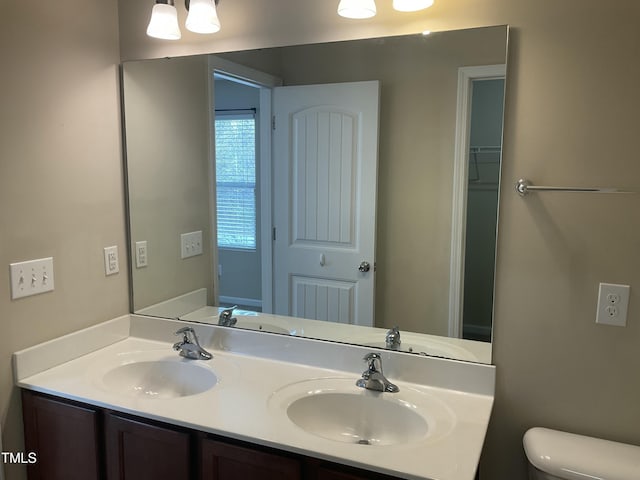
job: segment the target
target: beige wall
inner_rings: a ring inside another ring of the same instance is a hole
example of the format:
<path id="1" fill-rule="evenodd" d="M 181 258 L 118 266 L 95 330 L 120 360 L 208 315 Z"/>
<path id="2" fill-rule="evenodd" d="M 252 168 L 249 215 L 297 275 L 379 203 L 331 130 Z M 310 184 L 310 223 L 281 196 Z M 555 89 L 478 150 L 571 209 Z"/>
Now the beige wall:
<path id="1" fill-rule="evenodd" d="M 101 321 L 124 314 L 128 311 L 128 290 L 118 100 L 118 38 L 117 5 L 115 0 L 71 0 L 64 2 L 19 1 L 3 2 L 0 17 L 0 44 L 2 63 L 0 78 L 0 271 L 0 415 L 4 451 L 23 451 L 19 392 L 12 387 L 11 354 L 15 351 Z M 54 256 L 55 291 L 14 301 L 10 300 L 8 263 L 45 257 Z M 106 278 L 103 263 L 103 246 L 118 245 L 120 255 L 120 273 Z M 23 479 L 23 469 L 7 468 L 7 480 Z"/>
<path id="2" fill-rule="evenodd" d="M 639 4 L 634 0 L 610 2 L 575 0 L 556 2 L 497 0 L 439 0 L 434 7 L 422 13 L 404 14 L 393 12 L 388 1 L 377 1 L 379 15 L 371 21 L 356 22 L 339 18 L 329 2 L 270 1 L 220 2 L 220 16 L 224 28 L 217 36 L 199 38 L 184 31 L 183 41 L 172 43 L 154 41 L 143 36 L 149 5 L 121 0 L 121 53 L 124 58 L 154 57 L 384 35 L 507 23 L 513 25 L 507 99 L 497 279 L 494 356 L 498 374 L 495 409 L 482 462 L 482 477 L 489 480 L 525 480 L 525 466 L 520 437 L 532 425 L 544 425 L 639 444 L 640 396 L 638 343 L 640 339 L 640 267 L 637 254 L 640 237 L 638 218 L 640 196 L 534 195 L 524 200 L 513 193 L 512 184 L 521 176 L 527 176 L 542 184 L 613 185 L 627 187 L 640 185 L 640 163 L 636 162 L 640 67 L 637 59 Z M 628 327 L 624 329 L 594 325 L 596 298 L 599 281 L 631 284 L 632 290 Z"/>
<path id="3" fill-rule="evenodd" d="M 326 2 L 288 0 L 221 2 L 222 33 L 195 41 L 193 35 L 173 44 L 146 39 L 144 29 L 150 4 L 120 0 L 121 55 L 125 59 L 369 36 L 507 23 L 514 26 L 506 110 L 504 187 L 502 192 L 498 259 L 494 357 L 498 373 L 495 409 L 482 462 L 484 480 L 525 480 L 521 435 L 528 426 L 543 425 L 640 444 L 640 396 L 638 343 L 640 339 L 640 266 L 638 262 L 640 196 L 536 195 L 524 200 L 513 194 L 511 184 L 523 174 L 542 184 L 598 184 L 628 187 L 640 184 L 636 136 L 640 73 L 638 58 L 640 4 L 634 0 L 553 2 L 498 0 L 440 0 L 426 13 L 399 14 L 379 0 L 379 17 L 359 23 L 338 18 Z M 121 246 L 121 269 L 124 273 L 124 231 L 116 66 L 118 44 L 115 1 L 76 0 L 50 3 L 27 0 L 3 5 L 0 39 L 3 51 L 0 163 L 0 264 L 49 255 L 56 257 L 56 292 L 24 300 L 9 301 L 8 275 L 0 276 L 0 366 L 0 406 L 5 450 L 21 449 L 19 400 L 11 384 L 10 355 L 13 351 L 127 311 L 127 284 L 125 274 L 104 278 L 101 247 L 114 244 Z M 632 285 L 628 328 L 619 329 L 594 325 L 597 285 L 601 280 Z M 21 470 L 11 469 L 8 480 L 22 479 Z"/>
<path id="4" fill-rule="evenodd" d="M 132 247 L 139 241 L 147 241 L 148 267 L 133 268 L 134 311 L 197 289 L 206 288 L 212 298 L 211 226 L 209 188 L 209 149 L 208 66 L 205 56 L 148 62 L 133 62 L 123 65 L 124 105 L 124 116 L 127 129 L 126 143 Z M 203 255 L 182 259 L 180 234 L 203 231 Z"/>

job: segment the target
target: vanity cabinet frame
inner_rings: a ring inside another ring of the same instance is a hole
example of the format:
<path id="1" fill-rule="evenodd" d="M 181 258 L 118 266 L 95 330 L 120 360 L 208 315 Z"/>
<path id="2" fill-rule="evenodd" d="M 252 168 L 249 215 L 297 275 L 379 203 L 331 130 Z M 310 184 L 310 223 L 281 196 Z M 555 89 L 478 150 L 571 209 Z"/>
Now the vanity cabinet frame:
<path id="1" fill-rule="evenodd" d="M 134 478 L 140 480 L 398 480 L 398 478 L 307 456 L 148 419 L 55 396 L 23 389 L 22 394 L 23 414 L 26 452 L 36 452 L 38 461 L 28 466 L 28 480 L 116 480 Z"/>

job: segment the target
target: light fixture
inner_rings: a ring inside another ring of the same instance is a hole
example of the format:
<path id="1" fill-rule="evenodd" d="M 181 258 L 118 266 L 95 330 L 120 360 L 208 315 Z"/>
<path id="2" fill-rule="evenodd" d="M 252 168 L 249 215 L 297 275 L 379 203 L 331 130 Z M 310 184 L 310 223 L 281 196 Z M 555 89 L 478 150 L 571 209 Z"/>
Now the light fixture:
<path id="1" fill-rule="evenodd" d="M 147 35 L 156 38 L 170 40 L 177 40 L 181 38 L 181 33 L 178 25 L 177 12 L 173 0 L 157 0 L 153 8 L 151 18 L 147 28 Z"/>
<path id="2" fill-rule="evenodd" d="M 393 8 L 398 11 L 409 12 L 425 9 L 432 6 L 435 0 L 393 0 Z"/>
<path id="3" fill-rule="evenodd" d="M 177 40 L 181 38 L 181 34 L 177 17 L 177 11 L 174 4 L 174 0 L 155 0 L 150 21 L 147 30 L 147 35 L 156 38 L 170 40 Z M 206 34 L 215 33 L 219 31 L 221 26 L 217 13 L 216 6 L 220 0 L 185 0 L 185 8 L 189 11 L 185 24 L 186 28 L 192 32 Z"/>
<path id="4" fill-rule="evenodd" d="M 208 34 L 219 32 L 221 26 L 218 17 L 216 9 L 216 3 L 212 0 L 190 0 L 190 4 L 188 7 L 189 12 L 186 21 L 185 25 L 187 29 L 195 33 Z"/>
<path id="5" fill-rule="evenodd" d="M 338 7 L 338 14 L 343 17 L 355 19 L 363 19 L 372 17 L 376 15 L 376 9 L 375 0 L 340 0 Z M 393 0 L 393 8 L 398 11 L 407 12 L 411 12 L 421 10 L 430 7 L 434 4 L 434 0 Z"/>
<path id="6" fill-rule="evenodd" d="M 341 0 L 338 7 L 338 13 L 339 15 L 347 18 L 358 19 L 370 18 L 376 15 L 376 6 L 374 0 Z"/>

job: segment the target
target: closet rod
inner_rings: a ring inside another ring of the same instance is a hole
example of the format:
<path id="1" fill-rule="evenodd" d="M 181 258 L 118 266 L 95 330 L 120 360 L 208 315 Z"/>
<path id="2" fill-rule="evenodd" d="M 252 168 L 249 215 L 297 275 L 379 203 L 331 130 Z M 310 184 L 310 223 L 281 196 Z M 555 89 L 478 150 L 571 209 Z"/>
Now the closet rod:
<path id="1" fill-rule="evenodd" d="M 576 193 L 588 192 L 595 193 L 636 193 L 632 191 L 626 191 L 615 188 L 591 187 L 568 187 L 546 186 L 542 186 L 532 185 L 531 182 L 525 179 L 519 179 L 515 186 L 516 192 L 521 196 L 526 196 L 529 192 L 542 191 L 550 191 Z"/>

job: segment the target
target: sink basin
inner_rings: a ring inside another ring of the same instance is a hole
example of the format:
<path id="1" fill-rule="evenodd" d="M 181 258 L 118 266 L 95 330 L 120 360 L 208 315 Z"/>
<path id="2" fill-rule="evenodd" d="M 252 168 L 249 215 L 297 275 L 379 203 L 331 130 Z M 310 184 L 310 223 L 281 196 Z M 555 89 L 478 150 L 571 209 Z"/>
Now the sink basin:
<path id="1" fill-rule="evenodd" d="M 326 439 L 340 442 L 367 445 L 389 445 L 409 442 L 424 438 L 428 431 L 428 425 L 425 419 L 408 405 L 383 399 L 381 395 L 367 395 L 366 392 L 351 393 L 328 392 L 306 396 L 294 401 L 287 409 L 287 415 L 294 423 L 304 430 Z"/>
<path id="2" fill-rule="evenodd" d="M 441 400 L 427 390 L 403 386 L 398 393 L 376 392 L 360 388 L 355 385 L 356 378 L 324 377 L 292 383 L 283 387 L 272 394 L 269 400 L 270 409 L 273 414 L 283 416 L 293 425 L 306 433 L 329 441 L 355 445 L 385 446 L 430 441 L 448 434 L 455 423 L 455 416 L 450 408 Z"/>
<path id="3" fill-rule="evenodd" d="M 189 396 L 202 393 L 214 387 L 218 380 L 214 372 L 208 368 L 197 365 L 194 361 L 169 359 L 167 360 L 141 361 L 124 364 L 107 371 L 102 378 L 102 385 L 108 390 L 135 397 L 164 399 Z"/>

